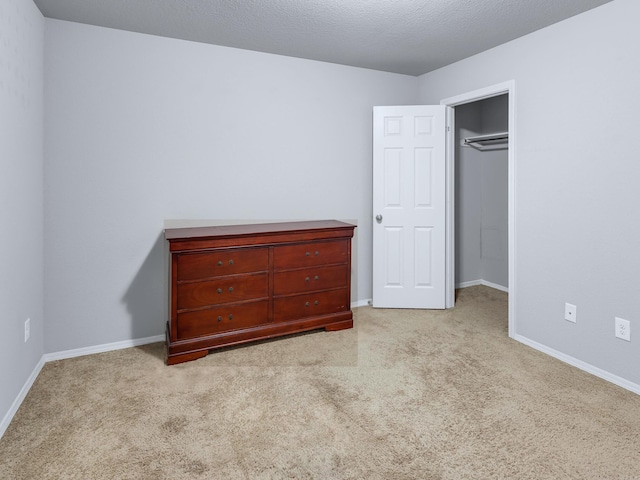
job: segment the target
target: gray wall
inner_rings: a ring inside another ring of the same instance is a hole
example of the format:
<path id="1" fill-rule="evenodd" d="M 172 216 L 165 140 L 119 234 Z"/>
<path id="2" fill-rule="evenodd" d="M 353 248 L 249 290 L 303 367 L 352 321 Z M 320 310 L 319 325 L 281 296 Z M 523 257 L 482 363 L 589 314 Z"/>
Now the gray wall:
<path id="1" fill-rule="evenodd" d="M 482 205 L 481 257 L 482 261 L 482 280 L 504 287 L 508 289 L 508 149 L 479 152 L 482 169 L 481 175 Z M 508 95 L 503 95 L 478 102 L 481 110 L 481 133 L 492 133 L 508 131 Z"/>
<path id="2" fill-rule="evenodd" d="M 478 134 L 481 129 L 481 112 L 476 103 L 455 107 L 455 150 L 455 284 L 459 285 L 471 282 L 476 282 L 482 278 L 481 247 L 482 205 L 481 159 L 483 153 L 469 147 L 462 147 L 459 142 L 466 137 Z"/>
<path id="3" fill-rule="evenodd" d="M 0 419 L 5 418 L 25 383 L 42 357 L 44 341 L 43 312 L 43 205 L 42 183 L 43 179 L 43 100 L 42 96 L 44 19 L 31 0 L 2 0 L 0 7 L 0 128 L 0 263 L 0 399 Z M 31 338 L 24 344 L 24 321 L 31 318 Z"/>
<path id="4" fill-rule="evenodd" d="M 352 296 L 353 301 L 371 298 L 371 240 L 372 156 L 371 118 L 373 105 L 413 104 L 417 99 L 419 78 L 158 37 L 47 19 L 45 62 L 45 210 L 46 352 L 53 352 L 163 334 L 165 320 L 164 264 L 161 234 L 165 219 L 358 219 L 357 267 L 358 289 Z"/>
<path id="5" fill-rule="evenodd" d="M 605 5 L 496 48 L 420 77 L 421 102 L 438 103 L 443 99 L 513 79 L 516 83 L 516 266 L 516 335 L 634 383 L 640 385 L 640 337 L 633 337 L 630 343 L 614 338 L 614 316 L 630 319 L 633 331 L 640 330 L 640 297 L 638 289 L 640 223 L 635 220 L 637 207 L 640 203 L 640 164 L 633 140 L 637 132 L 640 76 L 640 31 L 636 25 L 640 14 L 640 3 L 635 0 L 616 0 Z M 576 324 L 563 321 L 565 301 L 578 306 Z"/>

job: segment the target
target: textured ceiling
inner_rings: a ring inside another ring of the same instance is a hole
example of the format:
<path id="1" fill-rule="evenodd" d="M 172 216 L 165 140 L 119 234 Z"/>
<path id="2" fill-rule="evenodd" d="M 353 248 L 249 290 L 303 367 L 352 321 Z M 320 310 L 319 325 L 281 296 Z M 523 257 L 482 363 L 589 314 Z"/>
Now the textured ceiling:
<path id="1" fill-rule="evenodd" d="M 419 75 L 462 59 L 611 1 L 607 0 L 33 0 L 46 17 L 149 34 L 317 60 L 412 75 Z"/>

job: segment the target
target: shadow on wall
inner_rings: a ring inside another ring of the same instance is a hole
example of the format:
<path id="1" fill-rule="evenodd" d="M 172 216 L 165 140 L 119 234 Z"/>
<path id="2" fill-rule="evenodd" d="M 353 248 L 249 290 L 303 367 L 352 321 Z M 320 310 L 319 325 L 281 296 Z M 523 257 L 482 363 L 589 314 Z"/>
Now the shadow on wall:
<path id="1" fill-rule="evenodd" d="M 166 324 L 169 317 L 168 294 L 168 254 L 166 250 L 166 240 L 162 229 L 153 245 L 122 299 L 131 317 L 131 339 L 136 340 L 165 334 Z M 351 302 L 356 302 L 358 289 L 357 276 L 358 257 L 357 253 L 358 237 L 358 230 L 356 227 L 352 244 L 352 277 Z M 165 228 L 174 228 L 187 226 L 186 225 L 172 225 Z M 356 225 L 358 220 L 345 220 L 346 222 Z M 240 222 L 218 222 L 215 224 L 230 224 Z M 203 224 L 213 224 L 209 221 Z M 246 221 L 242 223 L 257 223 Z"/>
<path id="2" fill-rule="evenodd" d="M 166 293 L 167 281 L 164 235 L 161 231 L 122 300 L 126 305 L 131 317 L 131 339 L 135 340 L 164 334 L 168 313 L 167 297 Z"/>

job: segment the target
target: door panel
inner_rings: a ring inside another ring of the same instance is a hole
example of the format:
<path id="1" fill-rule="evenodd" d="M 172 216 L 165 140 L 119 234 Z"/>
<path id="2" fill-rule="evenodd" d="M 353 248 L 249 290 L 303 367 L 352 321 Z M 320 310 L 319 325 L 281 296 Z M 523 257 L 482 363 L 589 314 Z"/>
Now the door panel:
<path id="1" fill-rule="evenodd" d="M 445 163 L 446 106 L 399 106 L 395 107 L 374 107 L 373 183 L 373 212 L 374 216 L 373 237 L 373 306 L 391 308 L 445 308 L 446 190 Z"/>

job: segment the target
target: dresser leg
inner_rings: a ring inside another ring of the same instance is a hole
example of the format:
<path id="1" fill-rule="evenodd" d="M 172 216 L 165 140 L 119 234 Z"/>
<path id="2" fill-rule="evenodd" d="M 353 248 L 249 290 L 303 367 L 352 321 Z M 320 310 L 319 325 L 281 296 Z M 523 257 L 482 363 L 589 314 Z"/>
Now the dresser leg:
<path id="1" fill-rule="evenodd" d="M 353 319 L 349 319 L 344 321 L 333 323 L 324 327 L 326 332 L 327 331 L 336 331 L 346 329 L 353 328 Z"/>
<path id="2" fill-rule="evenodd" d="M 204 357 L 208 354 L 208 350 L 201 351 L 193 352 L 182 354 L 178 354 L 167 356 L 167 365 L 173 365 L 181 363 L 198 359 Z"/>

